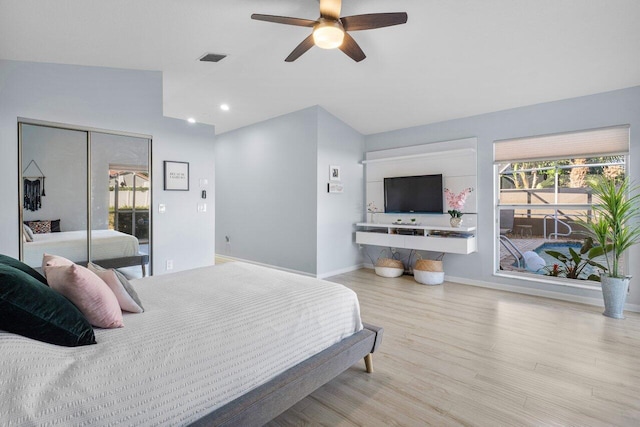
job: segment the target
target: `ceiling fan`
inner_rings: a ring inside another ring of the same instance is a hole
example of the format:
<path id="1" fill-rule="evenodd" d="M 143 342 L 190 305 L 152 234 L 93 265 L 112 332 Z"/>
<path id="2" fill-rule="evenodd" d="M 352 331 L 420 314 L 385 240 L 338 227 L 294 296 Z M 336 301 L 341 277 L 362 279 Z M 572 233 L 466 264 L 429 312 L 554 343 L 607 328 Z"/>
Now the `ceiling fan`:
<path id="1" fill-rule="evenodd" d="M 340 17 L 342 0 L 320 0 L 320 17 L 316 20 L 260 14 L 251 14 L 252 19 L 283 24 L 313 28 L 312 34 L 303 40 L 284 61 L 293 62 L 311 48 L 314 44 L 320 48 L 329 49 L 339 48 L 356 62 L 361 61 L 367 57 L 354 39 L 349 35 L 347 31 L 359 31 L 403 24 L 407 22 L 407 12 L 364 14 L 345 17 Z"/>

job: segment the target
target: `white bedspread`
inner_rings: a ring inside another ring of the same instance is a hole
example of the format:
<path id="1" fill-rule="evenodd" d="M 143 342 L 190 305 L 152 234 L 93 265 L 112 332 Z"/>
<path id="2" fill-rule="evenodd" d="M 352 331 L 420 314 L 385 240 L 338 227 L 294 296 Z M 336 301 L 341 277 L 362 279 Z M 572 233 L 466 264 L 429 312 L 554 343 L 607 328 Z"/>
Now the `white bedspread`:
<path id="1" fill-rule="evenodd" d="M 182 425 L 193 421 L 274 377 L 285 370 L 362 329 L 357 295 L 341 285 L 293 274 L 242 263 L 228 263 L 221 265 L 132 281 L 146 310 L 143 314 L 124 314 L 125 328 L 110 330 L 96 329 L 97 345 L 74 348 L 67 348 L 43 343 L 0 331 L 0 412 L 2 425 Z"/>
<path id="2" fill-rule="evenodd" d="M 30 266 L 38 267 L 42 265 L 42 257 L 45 252 L 51 254 L 62 256 L 76 262 L 87 260 L 87 230 L 71 231 L 41 234 L 34 234 L 34 242 L 24 242 L 24 262 Z M 113 230 L 92 230 L 92 259 L 99 260 L 137 255 L 139 251 L 139 243 L 137 237 Z"/>

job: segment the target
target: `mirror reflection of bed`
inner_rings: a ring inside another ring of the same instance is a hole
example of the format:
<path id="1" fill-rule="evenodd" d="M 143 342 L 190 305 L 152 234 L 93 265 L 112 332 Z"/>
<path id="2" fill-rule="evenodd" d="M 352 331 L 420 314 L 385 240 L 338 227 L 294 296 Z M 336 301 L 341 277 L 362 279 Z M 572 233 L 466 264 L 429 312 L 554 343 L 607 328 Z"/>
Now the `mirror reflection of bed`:
<path id="1" fill-rule="evenodd" d="M 48 125 L 20 123 L 21 157 L 24 187 L 21 202 L 23 223 L 22 256 L 24 262 L 36 268 L 41 266 L 43 253 L 59 255 L 79 263 L 91 261 L 105 268 L 116 268 L 129 278 L 142 277 L 150 274 L 151 213 L 149 156 L 151 140 L 134 136 L 54 127 Z M 88 199 L 87 185 L 90 185 L 90 201 Z M 30 162 L 37 164 L 38 169 L 34 169 Z"/>

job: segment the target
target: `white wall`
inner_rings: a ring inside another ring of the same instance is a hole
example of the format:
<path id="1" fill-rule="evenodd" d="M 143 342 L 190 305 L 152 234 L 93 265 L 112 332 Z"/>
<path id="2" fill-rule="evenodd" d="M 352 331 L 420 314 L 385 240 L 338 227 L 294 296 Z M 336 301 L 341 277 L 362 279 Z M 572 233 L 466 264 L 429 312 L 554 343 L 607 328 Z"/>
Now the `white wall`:
<path id="1" fill-rule="evenodd" d="M 85 132 L 62 129 L 55 129 L 38 126 L 24 125 L 22 129 L 23 139 L 23 151 L 22 168 L 25 176 L 33 176 L 40 173 L 34 164 L 28 166 L 31 160 L 35 161 L 46 177 L 44 181 L 45 196 L 41 198 L 41 208 L 35 211 L 24 209 L 23 214 L 23 220 L 53 220 L 60 219 L 61 231 L 87 230 L 87 178 L 87 136 Z M 17 161 L 17 157 L 11 160 Z M 10 201 L 6 200 L 8 206 Z"/>
<path id="2" fill-rule="evenodd" d="M 176 271 L 214 263 L 215 214 L 214 199 L 214 169 L 213 144 L 215 136 L 214 127 L 206 125 L 192 125 L 184 121 L 162 117 L 162 75 L 158 72 L 140 71 L 66 65 L 0 61 L 0 145 L 3 154 L 0 160 L 0 168 L 3 178 L 0 184 L 0 198 L 3 207 L 0 211 L 0 253 L 18 257 L 18 189 L 17 118 L 22 117 L 74 125 L 153 135 L 153 200 L 154 274 L 162 273 L 167 259 L 173 259 Z M 190 161 L 190 192 L 163 191 L 162 160 Z M 201 200 L 198 185 L 200 178 L 208 179 L 207 213 L 197 213 L 197 204 Z M 159 202 L 167 205 L 167 212 L 161 215 L 156 213 Z"/>
<path id="3" fill-rule="evenodd" d="M 446 255 L 445 268 L 447 275 L 468 283 L 489 284 L 498 287 L 502 286 L 533 293 L 554 295 L 561 298 L 568 296 L 573 299 L 595 302 L 602 299 L 600 292 L 596 291 L 494 276 L 494 247 L 496 240 L 494 233 L 494 205 L 493 144 L 495 140 L 596 128 L 624 124 L 631 124 L 631 156 L 630 173 L 633 178 L 639 180 L 640 162 L 640 134 L 633 129 L 640 129 L 640 87 L 542 104 L 450 121 L 366 136 L 365 141 L 366 150 L 371 151 L 451 140 L 474 136 L 478 138 L 478 253 L 467 255 Z M 640 309 L 640 265 L 632 261 L 629 272 L 633 275 L 628 302 Z M 630 260 L 640 259 L 640 248 L 638 244 L 629 251 Z"/>
<path id="4" fill-rule="evenodd" d="M 385 205 L 384 192 L 384 178 L 436 174 L 443 174 L 443 187 L 457 194 L 470 186 L 473 190 L 467 198 L 462 212 L 466 214 L 477 213 L 477 142 L 475 138 L 466 139 L 433 143 L 385 150 L 374 151 L 366 153 L 367 163 L 365 167 L 366 183 L 366 202 L 368 207 L 371 202 L 378 212 L 384 212 Z M 372 216 L 376 222 L 390 223 L 398 219 L 408 221 L 412 218 L 416 218 L 418 222 L 422 222 L 433 225 L 448 225 L 450 216 L 444 213 L 449 210 L 444 194 L 442 194 L 443 215 L 431 214 L 390 214 L 378 213 Z M 464 222 L 468 225 L 475 225 L 475 217 L 465 215 Z"/>
<path id="5" fill-rule="evenodd" d="M 318 107 L 318 133 L 317 178 L 318 197 L 317 206 L 317 275 L 323 277 L 358 268 L 362 262 L 361 254 L 354 242 L 355 238 L 354 224 L 363 220 L 364 191 L 363 167 L 361 163 L 364 149 L 364 137 L 356 131 L 323 109 Z M 341 182 L 345 188 L 343 193 L 328 193 L 327 188 L 329 181 L 329 165 L 341 166 Z"/>

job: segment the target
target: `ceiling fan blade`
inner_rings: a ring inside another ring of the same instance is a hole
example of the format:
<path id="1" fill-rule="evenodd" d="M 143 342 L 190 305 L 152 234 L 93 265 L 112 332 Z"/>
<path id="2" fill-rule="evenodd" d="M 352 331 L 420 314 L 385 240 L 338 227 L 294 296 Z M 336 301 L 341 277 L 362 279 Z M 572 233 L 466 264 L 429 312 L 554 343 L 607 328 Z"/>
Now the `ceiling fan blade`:
<path id="1" fill-rule="evenodd" d="M 406 23 L 408 17 L 406 12 L 399 12 L 395 13 L 381 13 L 357 15 L 340 18 L 345 31 L 352 31 L 365 30 L 397 25 Z"/>
<path id="2" fill-rule="evenodd" d="M 270 22 L 290 25 L 308 27 L 312 27 L 317 24 L 317 21 L 298 18 L 280 16 L 259 14 L 252 14 L 251 17 L 252 19 L 257 20 Z"/>
<path id="3" fill-rule="evenodd" d="M 293 62 L 312 47 L 314 46 L 313 33 L 311 35 L 304 39 L 291 53 L 285 60 L 285 62 Z"/>
<path id="4" fill-rule="evenodd" d="M 342 0 L 320 0 L 320 13 L 321 17 L 334 20 L 338 20 L 340 16 L 341 10 L 341 6 Z"/>
<path id="5" fill-rule="evenodd" d="M 360 47 L 354 39 L 346 32 L 343 43 L 339 48 L 341 50 L 355 61 L 359 62 L 365 59 L 366 56 Z"/>

